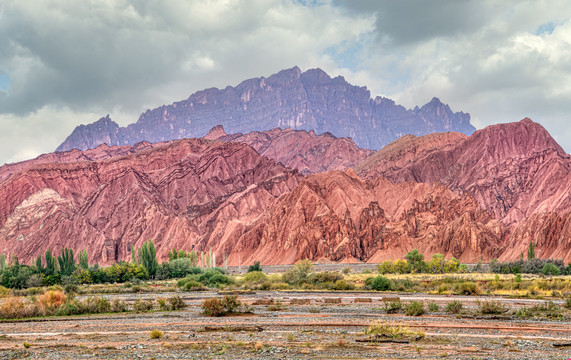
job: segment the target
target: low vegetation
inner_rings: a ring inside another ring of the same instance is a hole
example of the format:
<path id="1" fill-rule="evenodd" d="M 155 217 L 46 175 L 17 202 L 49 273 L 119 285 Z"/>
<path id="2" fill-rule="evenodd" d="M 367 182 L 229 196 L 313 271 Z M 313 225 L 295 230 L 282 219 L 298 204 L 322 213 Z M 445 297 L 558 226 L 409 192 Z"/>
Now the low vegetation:
<path id="1" fill-rule="evenodd" d="M 377 321 L 372 323 L 371 323 L 365 332 L 365 334 L 373 338 L 380 338 L 403 339 L 420 340 L 425 337 L 425 333 L 420 331 L 412 330 L 410 328 L 399 325 L 390 325 Z"/>
<path id="2" fill-rule="evenodd" d="M 225 295 L 223 298 L 211 298 L 204 300 L 201 306 L 204 315 L 214 317 L 224 316 L 229 315 L 243 313 L 249 313 L 253 311 L 244 305 L 238 300 L 236 296 Z"/>
<path id="3" fill-rule="evenodd" d="M 147 312 L 153 310 L 154 304 L 152 300 L 136 300 L 133 304 L 131 309 L 123 300 L 115 300 L 111 301 L 99 296 L 89 296 L 83 299 L 79 299 L 74 296 L 69 296 L 60 290 L 48 290 L 39 296 L 21 297 L 14 297 L 10 296 L 0 300 L 0 319 L 4 320 L 51 316 L 64 316 L 90 314 L 113 313 L 118 313 L 130 311 L 139 312 Z M 176 310 L 184 308 L 186 305 L 180 296 L 175 296 L 163 300 L 167 306 L 164 310 Z"/>

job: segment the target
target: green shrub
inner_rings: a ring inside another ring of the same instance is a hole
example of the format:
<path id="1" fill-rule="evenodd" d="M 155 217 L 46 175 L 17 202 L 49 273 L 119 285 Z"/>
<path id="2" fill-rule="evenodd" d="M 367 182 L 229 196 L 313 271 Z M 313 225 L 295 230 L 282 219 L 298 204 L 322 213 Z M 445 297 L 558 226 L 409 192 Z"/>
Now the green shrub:
<path id="1" fill-rule="evenodd" d="M 298 285 L 306 282 L 313 271 L 313 265 L 310 260 L 300 260 L 290 269 L 283 275 L 283 280 L 288 283 L 294 285 Z"/>
<path id="2" fill-rule="evenodd" d="M 111 306 L 110 302 L 106 299 L 101 297 L 95 296 L 90 296 L 84 300 L 83 304 L 85 308 L 87 313 L 107 313 L 111 312 Z"/>
<path id="3" fill-rule="evenodd" d="M 168 301 L 170 305 L 170 309 L 173 310 L 178 310 L 183 309 L 187 307 L 187 305 L 182 298 L 178 295 L 175 295 L 168 298 Z"/>
<path id="4" fill-rule="evenodd" d="M 439 308 L 439 305 L 435 302 L 430 302 L 428 305 L 428 307 L 429 311 L 434 312 L 438 312 Z"/>
<path id="5" fill-rule="evenodd" d="M 372 290 L 379 291 L 387 291 L 391 289 L 392 285 L 391 280 L 385 277 L 381 276 L 376 276 L 378 277 L 366 279 L 366 280 L 373 279 L 370 281 L 370 285 L 369 285 Z"/>
<path id="6" fill-rule="evenodd" d="M 565 298 L 564 307 L 566 307 L 567 309 L 571 309 L 571 297 L 566 299 Z"/>
<path id="7" fill-rule="evenodd" d="M 216 298 L 212 298 L 204 300 L 201 306 L 204 314 L 208 316 L 212 316 L 216 317 L 237 312 L 243 306 L 236 296 L 232 296 L 226 295 L 222 299 Z"/>
<path id="8" fill-rule="evenodd" d="M 168 303 L 167 305 L 167 300 L 164 298 L 160 297 L 156 299 L 158 305 L 160 310 L 163 311 L 169 311 L 170 309 L 170 307 Z"/>
<path id="9" fill-rule="evenodd" d="M 537 318 L 554 319 L 559 320 L 564 319 L 560 307 L 551 301 L 546 301 L 544 303 L 530 307 L 525 307 L 521 308 L 516 312 L 516 316 L 522 318 Z"/>
<path id="10" fill-rule="evenodd" d="M 117 299 L 116 299 L 111 302 L 111 312 L 118 313 L 122 312 L 126 312 L 128 309 L 127 305 L 124 301 Z"/>
<path id="11" fill-rule="evenodd" d="M 459 301 L 455 300 L 447 304 L 446 308 L 446 312 L 452 314 L 459 314 L 463 307 L 463 304 Z"/>
<path id="12" fill-rule="evenodd" d="M 257 284 L 258 285 L 264 283 L 268 279 L 266 275 L 263 272 L 259 271 L 253 271 L 246 273 L 243 278 L 244 283 L 251 285 Z"/>
<path id="13" fill-rule="evenodd" d="M 502 314 L 508 311 L 508 308 L 498 301 L 482 301 L 484 302 L 477 301 L 478 311 L 482 314 Z"/>
<path id="14" fill-rule="evenodd" d="M 153 309 L 153 305 L 152 300 L 147 300 L 137 299 L 133 304 L 133 311 L 137 312 L 138 313 L 151 311 Z"/>
<path id="15" fill-rule="evenodd" d="M 262 270 L 262 269 L 260 265 L 260 261 L 255 261 L 253 265 L 250 265 L 248 269 L 248 273 L 253 272 L 261 272 Z"/>
<path id="16" fill-rule="evenodd" d="M 560 275 L 561 273 L 560 269 L 555 265 L 551 263 L 546 263 L 541 270 L 541 273 L 544 275 Z"/>
<path id="17" fill-rule="evenodd" d="M 401 310 L 403 306 L 401 301 L 398 299 L 396 300 L 384 302 L 383 307 L 387 314 L 393 313 L 397 313 Z"/>
<path id="18" fill-rule="evenodd" d="M 353 290 L 355 289 L 355 285 L 353 283 L 349 283 L 344 280 L 337 280 L 333 285 L 333 290 Z"/>
<path id="19" fill-rule="evenodd" d="M 417 301 L 412 301 L 405 306 L 405 314 L 408 316 L 418 316 L 423 315 L 425 311 L 423 302 Z"/>
<path id="20" fill-rule="evenodd" d="M 481 290 L 476 283 L 470 281 L 466 281 L 461 283 L 456 286 L 456 292 L 457 294 L 466 295 L 473 295 L 480 294 Z"/>

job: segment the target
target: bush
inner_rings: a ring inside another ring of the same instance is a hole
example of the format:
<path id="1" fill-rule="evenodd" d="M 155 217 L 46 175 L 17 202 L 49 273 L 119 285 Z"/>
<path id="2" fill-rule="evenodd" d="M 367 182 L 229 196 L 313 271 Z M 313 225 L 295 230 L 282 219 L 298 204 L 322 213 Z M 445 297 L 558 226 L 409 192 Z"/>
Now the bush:
<path id="1" fill-rule="evenodd" d="M 182 298 L 178 295 L 175 295 L 167 299 L 170 305 L 171 310 L 178 310 L 183 309 L 187 307 L 187 305 Z"/>
<path id="2" fill-rule="evenodd" d="M 490 262 L 490 268 L 491 272 L 498 273 L 502 273 L 506 274 L 510 273 L 517 274 L 515 273 L 537 274 L 542 273 L 543 268 L 547 265 L 550 264 L 558 268 L 560 274 L 565 273 L 566 269 L 563 260 L 543 259 L 539 259 L 535 258 L 530 260 L 520 260 L 512 262 L 500 263 L 496 260 Z M 551 266 L 547 269 L 553 269 Z"/>
<path id="3" fill-rule="evenodd" d="M 226 314 L 225 307 L 223 301 L 217 298 L 212 298 L 204 300 L 201 306 L 203 312 L 206 316 L 217 317 L 221 316 Z"/>
<path id="4" fill-rule="evenodd" d="M 216 317 L 237 312 L 240 307 L 242 307 L 242 303 L 238 300 L 236 296 L 231 296 L 226 295 L 222 299 L 216 298 L 212 298 L 204 300 L 201 306 L 205 315 L 210 316 L 214 316 Z"/>
<path id="5" fill-rule="evenodd" d="M 65 292 L 66 293 L 78 293 L 79 289 L 79 287 L 75 284 L 68 284 L 64 286 Z"/>
<path id="6" fill-rule="evenodd" d="M 0 319 L 13 319 L 31 317 L 43 315 L 42 310 L 37 306 L 29 301 L 19 297 L 9 297 L 2 300 L 0 304 Z"/>
<path id="7" fill-rule="evenodd" d="M 336 272 L 330 272 L 324 271 L 326 272 L 321 272 L 312 274 L 307 280 L 307 282 L 313 284 L 318 285 L 327 283 L 331 283 L 332 284 L 339 280 L 343 280 L 344 279 L 343 275 L 340 274 Z"/>
<path id="8" fill-rule="evenodd" d="M 266 281 L 267 281 L 267 277 L 263 272 L 259 271 L 253 271 L 246 273 L 243 278 L 243 281 L 248 284 L 261 284 Z"/>
<path id="9" fill-rule="evenodd" d="M 542 304 L 529 307 L 525 307 L 521 308 L 516 312 L 516 316 L 520 318 L 538 318 L 555 319 L 559 320 L 564 318 L 559 307 L 551 301 L 548 301 Z"/>
<path id="10" fill-rule="evenodd" d="M 122 312 L 126 312 L 128 309 L 127 305 L 124 301 L 117 299 L 116 299 L 111 302 L 111 312 L 118 313 Z"/>
<path id="11" fill-rule="evenodd" d="M 158 330 L 152 330 L 150 334 L 150 338 L 153 339 L 161 339 L 164 335 L 162 331 Z"/>
<path id="12" fill-rule="evenodd" d="M 564 307 L 566 307 L 567 309 L 571 309 L 571 298 L 567 298 L 566 300 L 565 298 Z"/>
<path id="13" fill-rule="evenodd" d="M 463 304 L 459 301 L 455 300 L 447 304 L 446 308 L 446 312 L 452 314 L 459 314 L 463 307 Z"/>
<path id="14" fill-rule="evenodd" d="M 64 304 L 66 300 L 66 296 L 63 291 L 59 290 L 47 290 L 44 294 L 39 296 L 38 300 L 42 308 L 47 312 L 52 312 Z"/>
<path id="15" fill-rule="evenodd" d="M 230 278 L 226 275 L 222 269 L 216 268 L 212 268 L 214 269 L 209 269 L 202 274 L 198 277 L 198 281 L 209 287 L 214 287 L 219 285 L 230 284 L 231 282 Z"/>
<path id="16" fill-rule="evenodd" d="M 429 311 L 433 312 L 437 312 L 439 310 L 439 306 L 436 302 L 432 302 L 430 303 L 429 303 L 428 307 Z"/>
<path id="17" fill-rule="evenodd" d="M 478 311 L 482 314 L 502 314 L 508 311 L 508 308 L 506 307 L 498 301 L 485 301 L 483 302 L 477 301 Z"/>
<path id="18" fill-rule="evenodd" d="M 153 309 L 153 304 L 151 300 L 147 300 L 137 299 L 133 304 L 133 311 L 138 312 L 136 313 L 152 311 L 151 310 Z"/>
<path id="19" fill-rule="evenodd" d="M 338 280 L 334 283 L 333 288 L 335 290 L 353 290 L 355 289 L 355 285 L 353 283 L 349 283 L 344 280 Z"/>
<path id="20" fill-rule="evenodd" d="M 170 306 L 167 304 L 167 300 L 164 298 L 160 297 L 156 299 L 160 310 L 163 311 L 168 311 L 170 310 Z"/>
<path id="21" fill-rule="evenodd" d="M 425 335 L 423 332 L 412 330 L 406 327 L 400 325 L 394 326 L 386 324 L 381 323 L 377 321 L 371 324 L 368 328 L 365 333 L 376 338 L 392 338 L 396 339 L 407 338 L 414 340 L 419 340 L 425 337 Z"/>
<path id="22" fill-rule="evenodd" d="M 561 274 L 561 270 L 555 265 L 551 263 L 546 263 L 541 270 L 541 273 L 544 275 L 559 275 Z"/>
<path id="23" fill-rule="evenodd" d="M 260 265 L 260 261 L 255 261 L 253 265 L 250 265 L 248 269 L 248 273 L 253 272 L 261 272 L 262 270 L 262 269 Z"/>
<path id="24" fill-rule="evenodd" d="M 372 290 L 379 291 L 387 291 L 391 289 L 391 285 L 392 285 L 391 281 L 387 278 L 382 276 L 378 276 L 374 278 L 370 278 L 366 280 L 366 284 L 370 279 L 372 279 L 369 284 L 369 286 Z"/>
<path id="25" fill-rule="evenodd" d="M 308 278 L 313 271 L 313 265 L 310 260 L 300 260 L 290 269 L 283 275 L 283 278 L 287 283 L 295 285 L 299 285 L 307 281 Z"/>
<path id="26" fill-rule="evenodd" d="M 87 313 L 107 313 L 111 312 L 111 306 L 110 302 L 106 299 L 101 297 L 95 296 L 91 296 L 85 299 L 84 304 Z"/>
<path id="27" fill-rule="evenodd" d="M 468 281 L 460 283 L 456 287 L 456 292 L 457 294 L 466 295 L 474 295 L 479 294 L 481 293 L 481 289 L 473 282 Z"/>
<path id="28" fill-rule="evenodd" d="M 191 281 L 186 282 L 184 286 L 184 289 L 187 291 L 201 291 L 206 290 L 205 286 L 201 283 L 197 281 L 193 280 L 189 280 Z"/>
<path id="29" fill-rule="evenodd" d="M 400 300 L 399 299 L 388 302 L 384 302 L 384 303 L 383 307 L 387 314 L 392 313 L 397 313 L 401 310 L 403 306 Z"/>
<path id="30" fill-rule="evenodd" d="M 408 316 L 418 316 L 423 315 L 425 311 L 423 302 L 417 301 L 412 301 L 405 306 L 405 314 Z"/>

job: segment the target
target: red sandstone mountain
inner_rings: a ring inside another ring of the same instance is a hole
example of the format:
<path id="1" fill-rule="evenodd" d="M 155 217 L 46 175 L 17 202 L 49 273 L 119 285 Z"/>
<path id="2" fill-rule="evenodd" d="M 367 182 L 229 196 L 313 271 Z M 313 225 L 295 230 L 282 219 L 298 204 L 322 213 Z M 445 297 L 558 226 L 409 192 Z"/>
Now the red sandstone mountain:
<path id="1" fill-rule="evenodd" d="M 0 184 L 0 198 L 5 199 L 0 205 L 0 253 L 17 255 L 26 261 L 50 248 L 57 252 L 66 246 L 79 250 L 87 247 L 92 261 L 107 262 L 129 259 L 131 245 L 138 245 L 151 238 L 155 240 L 159 253 L 163 258 L 172 247 L 204 250 L 214 246 L 229 253 L 233 244 L 224 244 L 225 234 L 258 216 L 276 197 L 293 189 L 301 177 L 243 144 L 215 142 L 201 139 L 190 139 L 160 145 L 155 148 L 105 160 L 58 163 L 39 163 L 13 175 Z"/>
<path id="2" fill-rule="evenodd" d="M 358 148 L 350 138 L 338 138 L 328 133 L 317 135 L 312 131 L 307 132 L 302 130 L 280 129 L 242 134 L 227 134 L 220 125 L 213 128 L 204 138 L 208 140 L 217 140 L 227 142 L 238 142 L 250 145 L 260 154 L 268 157 L 288 167 L 297 169 L 303 174 L 315 173 L 333 170 L 345 170 L 354 166 L 371 155 L 374 151 Z M 57 152 L 41 155 L 34 159 L 0 166 L 0 184 L 13 174 L 39 164 L 81 162 L 86 161 L 90 162 L 108 159 L 132 154 L 166 144 L 165 142 L 157 143 L 141 142 L 134 145 L 115 146 L 101 145 L 96 148 L 82 151 L 75 149 L 63 152 Z"/>
<path id="3" fill-rule="evenodd" d="M 82 151 L 75 149 L 64 152 L 56 152 L 41 155 L 34 159 L 23 161 L 16 163 L 6 164 L 0 167 L 0 184 L 13 174 L 24 170 L 35 165 L 53 163 L 63 163 L 87 161 L 96 161 L 108 159 L 114 157 L 124 156 L 155 147 L 164 143 L 155 143 L 141 142 L 131 146 L 114 146 L 110 147 L 105 144 L 103 144 L 94 149 Z"/>
<path id="4" fill-rule="evenodd" d="M 490 126 L 469 137 L 456 133 L 433 134 L 423 137 L 406 136 L 361 162 L 353 170 L 319 173 L 305 178 L 275 161 L 300 169 L 305 173 L 345 168 L 367 156 L 368 150 L 358 149 L 351 140 L 290 129 L 227 135 L 221 127 L 214 128 L 205 138 L 154 144 L 142 143 L 132 147 L 99 147 L 92 151 L 48 154 L 27 162 L 8 165 L 0 168 L 0 213 L 0 253 L 14 254 L 26 261 L 49 248 L 57 252 L 65 246 L 79 250 L 87 246 L 92 261 L 109 262 L 130 258 L 130 247 L 150 238 L 154 239 L 162 259 L 172 247 L 184 249 L 214 250 L 219 261 L 227 257 L 230 264 L 247 264 L 259 259 L 265 264 L 293 263 L 301 258 L 374 262 L 399 257 L 415 247 L 427 255 L 439 252 L 469 262 L 497 257 L 503 260 L 516 259 L 533 239 L 539 256 L 571 259 L 570 158 L 540 125 L 526 119 L 519 123 Z"/>
<path id="5" fill-rule="evenodd" d="M 553 211 L 571 211 L 571 159 L 542 126 L 526 118 L 522 122 L 494 125 L 475 132 L 471 137 L 465 137 L 459 134 L 433 134 L 418 138 L 412 137 L 404 137 L 389 145 L 355 167 L 356 173 L 365 178 L 372 178 L 381 175 L 394 182 L 411 181 L 429 183 L 439 182 L 458 193 L 467 193 L 473 196 L 482 206 L 507 224 L 514 224 L 535 213 Z M 397 149 L 400 151 L 387 151 L 391 149 Z"/>
<path id="6" fill-rule="evenodd" d="M 345 170 L 354 166 L 371 155 L 374 151 L 358 148 L 350 138 L 338 138 L 327 132 L 317 136 L 313 130 L 309 131 L 287 129 L 283 130 L 279 128 L 262 132 L 256 131 L 245 134 L 235 134 L 227 135 L 221 125 L 213 128 L 205 137 L 207 139 L 238 142 L 250 145 L 260 154 L 268 157 L 288 167 L 297 169 L 303 174 L 317 173 L 332 170 Z"/>
<path id="7" fill-rule="evenodd" d="M 374 262 L 402 257 L 414 247 L 425 253 L 439 252 L 469 262 L 474 262 L 483 257 L 488 259 L 499 256 L 506 227 L 481 208 L 475 200 L 467 195 L 460 196 L 440 185 L 433 186 L 409 182 L 396 184 L 381 178 L 371 181 L 365 181 L 348 172 L 335 171 L 308 176 L 292 192 L 279 198 L 274 205 L 259 218 L 247 226 L 244 234 L 236 236 L 236 244 L 229 258 L 231 263 L 237 263 L 239 256 L 245 264 L 259 259 L 268 264 L 291 263 L 301 259 L 345 261 L 356 260 Z"/>
<path id="8" fill-rule="evenodd" d="M 412 181 L 424 183 L 441 183 L 458 194 L 466 193 L 472 196 L 497 219 L 510 226 L 510 235 L 506 239 L 501 259 L 517 259 L 532 240 L 536 243 L 539 256 L 559 258 L 571 261 L 571 228 L 569 221 L 571 206 L 571 159 L 542 126 L 526 118 L 520 122 L 490 126 L 467 137 L 453 133 L 401 138 L 373 155 L 355 167 L 356 173 L 366 178 L 372 178 L 381 175 L 395 182 Z"/>

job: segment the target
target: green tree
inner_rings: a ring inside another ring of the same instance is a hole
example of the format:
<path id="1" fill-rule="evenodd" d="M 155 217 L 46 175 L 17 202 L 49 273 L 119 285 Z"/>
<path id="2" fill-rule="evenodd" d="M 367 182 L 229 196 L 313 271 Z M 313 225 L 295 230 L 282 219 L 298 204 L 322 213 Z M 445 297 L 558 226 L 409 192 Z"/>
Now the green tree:
<path id="1" fill-rule="evenodd" d="M 43 267 L 41 255 L 39 255 L 36 259 L 36 266 L 37 270 L 39 273 L 43 273 L 45 269 Z"/>
<path id="2" fill-rule="evenodd" d="M 138 264 L 137 253 L 135 249 L 134 245 L 131 245 L 131 250 L 132 264 Z"/>
<path id="3" fill-rule="evenodd" d="M 46 266 L 45 271 L 44 273 L 48 276 L 53 275 L 56 273 L 56 260 L 55 256 L 52 255 L 51 250 L 48 249 L 45 253 Z"/>
<path id="4" fill-rule="evenodd" d="M 445 259 L 443 254 L 437 253 L 433 255 L 428 265 L 428 271 L 431 273 L 443 273 L 445 270 Z"/>
<path id="5" fill-rule="evenodd" d="M 79 267 L 82 269 L 88 269 L 89 267 L 89 261 L 88 256 L 87 249 L 85 249 L 81 251 L 79 255 Z"/>
<path id="6" fill-rule="evenodd" d="M 6 265 L 6 255 L 4 254 L 0 254 L 0 270 L 2 270 L 3 271 L 6 267 L 7 263 Z"/>
<path id="7" fill-rule="evenodd" d="M 302 260 L 298 261 L 295 265 L 284 274 L 283 277 L 285 281 L 291 284 L 300 284 L 306 282 L 309 276 L 313 271 L 313 264 L 310 260 L 306 259 L 307 260 Z"/>
<path id="8" fill-rule="evenodd" d="M 188 257 L 189 257 L 191 266 L 197 266 L 198 262 L 198 258 L 197 254 L 195 250 L 191 250 Z"/>
<path id="9" fill-rule="evenodd" d="M 425 270 L 426 264 L 424 260 L 424 255 L 420 253 L 417 249 L 412 249 L 405 257 L 405 258 L 408 262 L 411 270 L 417 273 L 423 272 Z"/>
<path id="10" fill-rule="evenodd" d="M 61 275 L 70 276 L 75 271 L 76 267 L 73 250 L 69 248 L 64 247 L 60 256 L 58 256 L 58 261 Z"/>
<path id="11" fill-rule="evenodd" d="M 147 271 L 150 277 L 154 277 L 156 273 L 158 266 L 158 262 L 156 256 L 156 249 L 154 244 L 152 240 L 147 240 L 149 241 L 144 242 L 138 253 L 138 257 L 141 264 Z"/>
<path id="12" fill-rule="evenodd" d="M 261 272 L 262 270 L 261 266 L 260 265 L 260 261 L 255 261 L 253 265 L 250 265 L 247 272 L 254 272 L 256 271 Z"/>
<path id="13" fill-rule="evenodd" d="M 535 245 L 533 241 L 534 240 L 531 240 L 528 249 L 528 260 L 532 260 L 535 259 L 536 255 L 535 254 Z"/>
<path id="14" fill-rule="evenodd" d="M 169 251 L 168 257 L 170 261 L 178 259 L 178 253 L 175 247 L 174 249 L 173 247 L 172 251 Z"/>

